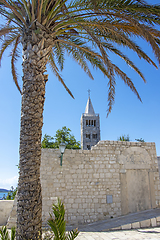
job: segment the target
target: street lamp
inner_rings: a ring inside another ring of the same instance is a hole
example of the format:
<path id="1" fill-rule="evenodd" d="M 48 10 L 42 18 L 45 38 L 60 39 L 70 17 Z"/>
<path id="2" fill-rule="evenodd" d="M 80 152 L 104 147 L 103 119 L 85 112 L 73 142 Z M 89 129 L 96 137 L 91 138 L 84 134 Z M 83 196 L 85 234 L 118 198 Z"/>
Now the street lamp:
<path id="1" fill-rule="evenodd" d="M 61 153 L 60 166 L 62 166 L 63 155 L 66 147 L 66 144 L 62 142 L 59 144 L 60 153 Z"/>

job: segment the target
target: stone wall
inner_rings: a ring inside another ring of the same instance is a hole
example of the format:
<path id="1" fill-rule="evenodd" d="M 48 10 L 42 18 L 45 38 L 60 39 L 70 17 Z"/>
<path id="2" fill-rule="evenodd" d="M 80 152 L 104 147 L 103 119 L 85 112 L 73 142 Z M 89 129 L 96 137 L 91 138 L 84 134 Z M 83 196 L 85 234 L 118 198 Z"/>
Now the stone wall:
<path id="1" fill-rule="evenodd" d="M 157 157 L 159 172 L 159 178 L 160 176 L 160 156 Z"/>
<path id="2" fill-rule="evenodd" d="M 57 197 L 61 198 L 64 203 L 66 210 L 66 219 L 68 224 L 73 224 L 97 221 L 97 220 L 109 218 L 129 213 L 157 207 L 160 205 L 160 191 L 159 176 L 155 144 L 151 143 L 121 142 L 117 141 L 101 141 L 90 150 L 65 150 L 63 157 L 63 166 L 60 168 L 60 154 L 58 149 L 42 149 L 41 176 L 42 189 L 43 207 L 43 223 L 45 224 L 51 211 L 52 204 L 56 201 Z"/>
<path id="3" fill-rule="evenodd" d="M 0 226 L 6 225 L 8 218 L 12 209 L 14 200 L 0 200 Z"/>

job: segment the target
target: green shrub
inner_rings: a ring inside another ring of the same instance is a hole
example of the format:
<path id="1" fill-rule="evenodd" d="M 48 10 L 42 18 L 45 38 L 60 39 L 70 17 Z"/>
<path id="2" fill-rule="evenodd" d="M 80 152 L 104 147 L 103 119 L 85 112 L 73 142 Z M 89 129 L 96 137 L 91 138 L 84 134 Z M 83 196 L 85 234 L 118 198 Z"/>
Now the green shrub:
<path id="1" fill-rule="evenodd" d="M 12 227 L 11 230 L 11 237 L 10 235 L 6 227 L 7 226 L 3 226 L 0 230 L 0 234 L 1 240 L 14 240 L 15 238 L 15 234 L 16 232 L 15 227 Z"/>
<path id="2" fill-rule="evenodd" d="M 50 213 L 50 217 L 52 217 L 48 220 L 48 224 L 50 227 L 50 232 L 49 232 L 45 235 L 43 239 L 46 240 L 73 240 L 77 237 L 79 233 L 77 229 L 66 232 L 66 222 L 64 219 L 65 211 L 64 206 L 60 199 L 58 197 L 58 202 L 57 204 L 53 204 L 52 211 L 53 209 L 53 217 Z M 16 231 L 15 227 L 11 228 L 11 237 L 5 225 L 0 230 L 0 239 L 3 240 L 15 240 L 15 237 Z"/>
<path id="3" fill-rule="evenodd" d="M 14 187 L 12 186 L 6 197 L 5 196 L 4 200 L 14 200 L 17 192 L 17 186 L 14 190 Z"/>
<path id="4" fill-rule="evenodd" d="M 54 240 L 71 240 L 75 239 L 78 235 L 78 233 L 79 233 L 77 229 L 73 230 L 70 231 L 66 233 L 66 221 L 64 219 L 65 211 L 64 206 L 60 199 L 58 197 L 58 202 L 57 204 L 53 204 L 52 210 L 53 210 L 54 217 L 50 214 L 51 219 L 49 220 L 48 221 L 48 225 L 50 226 L 51 230 L 54 234 L 52 236 Z"/>

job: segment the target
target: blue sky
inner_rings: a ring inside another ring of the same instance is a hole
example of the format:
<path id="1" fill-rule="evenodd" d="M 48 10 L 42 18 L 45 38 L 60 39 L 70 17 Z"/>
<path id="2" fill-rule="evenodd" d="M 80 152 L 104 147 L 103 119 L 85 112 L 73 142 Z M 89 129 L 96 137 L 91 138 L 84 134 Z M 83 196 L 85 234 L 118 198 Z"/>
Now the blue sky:
<path id="1" fill-rule="evenodd" d="M 112 111 L 108 118 L 106 118 L 107 104 L 107 95 L 108 91 L 107 84 L 108 80 L 98 71 L 92 71 L 94 76 L 94 81 L 90 79 L 72 59 L 67 56 L 64 69 L 62 73 L 65 82 L 75 96 L 75 100 L 72 99 L 49 69 L 49 80 L 46 86 L 46 98 L 44 110 L 44 117 L 43 134 L 54 136 L 57 129 L 67 126 L 71 129 L 77 140 L 80 140 L 80 121 L 81 115 L 85 110 L 88 97 L 87 89 L 91 89 L 91 99 L 95 112 L 100 114 L 101 140 L 115 140 L 123 134 L 128 135 L 133 142 L 137 138 L 142 138 L 147 142 L 155 142 L 157 153 L 160 157 L 160 125 L 159 121 L 160 117 L 160 67 L 158 70 L 148 64 L 142 60 L 138 59 L 132 52 L 127 52 L 131 58 L 143 72 L 147 81 L 146 85 L 133 70 L 129 68 L 119 59 L 114 57 L 111 59 L 121 67 L 132 79 L 142 99 L 142 104 L 137 98 L 123 82 L 117 77 L 116 94 L 115 103 Z M 3 58 L 0 70 L 0 83 L 1 87 L 0 102 L 0 108 L 1 112 L 0 125 L 0 188 L 5 188 L 9 189 L 12 185 L 16 187 L 18 175 L 18 170 L 17 166 L 19 159 L 19 141 L 20 123 L 21 97 L 12 79 L 10 64 L 9 52 L 7 52 Z M 139 42 L 154 61 L 155 60 L 151 50 L 145 42 Z M 21 78 L 22 74 L 20 61 L 18 65 L 20 84 L 22 86 Z M 148 0 L 148 2 L 158 4 L 160 0 Z"/>

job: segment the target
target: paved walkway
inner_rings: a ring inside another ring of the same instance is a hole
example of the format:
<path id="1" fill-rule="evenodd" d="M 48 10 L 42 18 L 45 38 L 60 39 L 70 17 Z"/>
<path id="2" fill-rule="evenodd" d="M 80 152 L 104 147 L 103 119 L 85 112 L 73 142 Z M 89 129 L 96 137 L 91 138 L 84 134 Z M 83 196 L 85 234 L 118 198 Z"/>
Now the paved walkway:
<path id="1" fill-rule="evenodd" d="M 119 240 L 147 240 L 151 239 L 156 240 L 160 239 L 160 227 L 154 227 L 156 226 L 160 226 L 160 209 L 152 209 L 144 211 L 137 213 L 135 213 L 113 219 L 98 221 L 90 224 L 80 225 L 79 224 L 78 229 L 80 232 L 76 240 Z M 74 227 L 69 225 L 68 229 L 73 229 Z M 154 226 L 151 228 L 142 228 L 145 227 L 151 227 L 149 226 Z M 138 228 L 135 226 L 139 226 L 138 229 L 130 229 L 133 228 Z M 131 228 L 127 230 L 123 230 L 127 228 Z M 115 231 L 114 230 L 114 229 L 120 229 Z M 141 229 L 139 228 L 142 227 Z"/>
<path id="2" fill-rule="evenodd" d="M 156 228 L 139 229 L 135 230 L 122 230 L 107 232 L 80 232 L 76 240 L 152 240 L 160 240 L 160 228 L 158 227 Z"/>
<path id="3" fill-rule="evenodd" d="M 118 217 L 110 219 L 98 221 L 93 223 L 76 226 L 77 228 L 78 226 L 79 231 L 86 232 L 98 232 L 107 231 L 112 229 L 114 230 L 137 228 L 143 227 L 147 227 L 154 226 L 152 227 L 160 226 L 160 208 L 156 208 L 158 209 L 152 209 L 130 214 L 123 216 Z M 68 226 L 67 229 L 70 230 L 76 227 L 74 226 Z M 137 227 L 133 227 L 135 226 L 136 223 L 137 225 Z M 133 223 L 135 225 L 132 227 Z M 157 221 L 152 221 L 152 220 L 156 220 Z"/>

